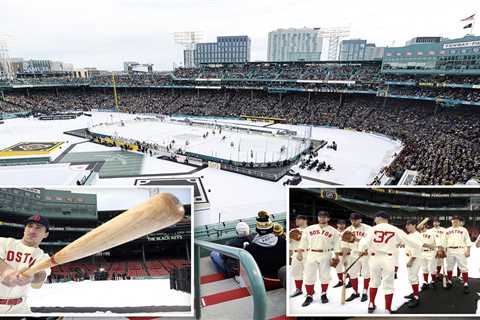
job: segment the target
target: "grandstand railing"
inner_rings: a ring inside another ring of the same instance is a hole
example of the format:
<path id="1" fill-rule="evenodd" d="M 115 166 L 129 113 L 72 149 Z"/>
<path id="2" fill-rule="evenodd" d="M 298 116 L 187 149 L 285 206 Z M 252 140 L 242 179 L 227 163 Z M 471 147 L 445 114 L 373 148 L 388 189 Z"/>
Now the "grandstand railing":
<path id="1" fill-rule="evenodd" d="M 268 303 L 266 291 L 263 279 L 259 268 L 253 257 L 246 250 L 227 246 L 200 240 L 194 240 L 195 248 L 194 272 L 195 290 L 194 300 L 195 312 L 195 319 L 201 319 L 201 299 L 200 276 L 200 249 L 202 248 L 211 251 L 216 251 L 235 259 L 238 259 L 246 274 L 250 285 L 250 292 L 252 296 L 253 304 L 253 314 L 252 319 L 257 320 L 265 320 L 267 316 L 267 303 Z"/>

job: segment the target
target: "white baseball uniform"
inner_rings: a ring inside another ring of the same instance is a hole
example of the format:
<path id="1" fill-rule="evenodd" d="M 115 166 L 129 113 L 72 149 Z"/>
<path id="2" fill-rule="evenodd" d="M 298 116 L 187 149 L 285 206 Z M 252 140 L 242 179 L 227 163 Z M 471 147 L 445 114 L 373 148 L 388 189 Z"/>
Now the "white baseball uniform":
<path id="1" fill-rule="evenodd" d="M 342 256 L 344 255 L 340 255 L 339 258 L 339 262 L 335 268 L 336 269 L 336 273 L 339 274 L 344 272 L 345 268 L 344 263 L 345 265 L 345 257 Z M 345 242 L 341 241 L 343 234 L 346 230 L 341 231 L 337 229 L 337 230 L 339 233 L 339 234 L 341 245 L 342 248 Z M 342 278 L 342 280 L 345 280 L 343 277 Z"/>
<path id="2" fill-rule="evenodd" d="M 430 229 L 434 232 L 436 239 L 436 243 L 440 245 L 443 245 L 445 241 L 444 239 L 445 235 L 446 228 L 440 226 L 438 227 L 433 227 Z M 443 258 L 437 258 L 436 261 L 436 265 L 438 266 L 442 266 L 443 264 Z"/>
<path id="3" fill-rule="evenodd" d="M 446 249 L 447 259 L 446 257 L 447 265 L 447 271 L 452 271 L 456 263 L 461 272 L 468 272 L 468 267 L 467 258 L 465 255 L 466 249 L 472 245 L 470 237 L 468 232 L 466 228 L 462 227 L 453 227 L 453 226 L 446 229 L 445 235 L 444 246 Z"/>
<path id="4" fill-rule="evenodd" d="M 405 253 L 407 257 L 407 261 L 414 257 L 411 267 L 407 267 L 408 277 L 410 284 L 419 284 L 419 278 L 418 274 L 423 261 L 422 254 L 422 249 L 416 245 L 412 245 L 411 243 L 405 243 Z M 423 243 L 423 238 L 419 232 L 416 231 L 407 235 L 412 241 L 416 243 Z"/>
<path id="5" fill-rule="evenodd" d="M 330 261 L 334 252 L 340 253 L 340 234 L 336 229 L 328 225 L 322 226 L 319 223 L 308 227 L 303 231 L 300 247 L 304 252 L 308 250 L 308 255 L 307 255 L 304 267 L 304 281 L 306 285 L 313 285 L 317 278 L 317 271 L 322 284 L 328 284 L 331 279 L 330 274 Z"/>
<path id="6" fill-rule="evenodd" d="M 394 290 L 394 269 L 396 263 L 395 256 L 398 251 L 398 246 L 401 242 L 407 244 L 420 250 L 422 243 L 412 238 L 408 237 L 404 231 L 394 226 L 387 223 L 380 223 L 370 228 L 367 236 L 360 241 L 359 247 L 361 251 L 368 250 L 369 258 L 369 268 L 371 280 L 371 288 L 378 288 L 381 284 L 385 294 L 392 294 Z"/>
<path id="7" fill-rule="evenodd" d="M 27 246 L 20 240 L 9 238 L 0 238 L 0 259 L 4 261 L 8 265 L 15 270 L 22 270 L 34 264 L 38 260 L 42 260 L 49 259 L 48 254 L 44 253 L 42 249 Z M 14 305 L 0 304 L 0 314 L 25 314 L 32 313 L 27 303 L 27 300 L 30 284 L 24 286 L 8 287 L 0 283 L 0 299 L 23 299 L 20 303 Z M 51 274 L 51 269 L 46 269 L 47 276 Z"/>
<path id="8" fill-rule="evenodd" d="M 307 255 L 307 251 L 303 253 L 304 259 L 303 258 L 301 262 L 297 258 L 297 254 L 299 250 L 300 246 L 301 240 L 297 241 L 292 239 L 290 239 L 289 244 L 290 245 L 289 249 L 293 252 L 292 256 L 291 265 L 291 270 L 292 278 L 295 280 L 302 280 L 303 278 L 304 266 L 305 259 Z M 297 229 L 303 233 L 303 231 L 307 228 L 295 228 Z"/>
<path id="9" fill-rule="evenodd" d="M 352 232 L 355 236 L 356 239 L 355 242 L 351 243 L 342 242 L 342 248 L 347 248 L 350 253 L 347 257 L 347 266 L 351 265 L 355 259 L 357 259 L 361 252 L 359 248 L 359 244 L 362 239 L 366 237 L 371 227 L 365 224 L 361 223 L 359 227 L 356 228 L 352 225 L 347 228 L 346 231 Z M 351 267 L 348 273 L 351 278 L 357 278 L 360 276 L 364 278 L 369 278 L 370 276 L 368 264 L 368 256 L 363 256 Z M 347 246 L 343 246 L 344 243 Z"/>
<path id="10" fill-rule="evenodd" d="M 430 249 L 426 247 L 423 247 L 422 256 L 422 274 L 436 274 L 437 270 L 436 271 L 437 262 L 435 257 L 436 253 L 436 249 Z M 435 233 L 432 229 L 428 229 L 420 233 L 423 243 L 436 247 L 441 246 L 441 242 L 437 242 L 437 238 Z"/>

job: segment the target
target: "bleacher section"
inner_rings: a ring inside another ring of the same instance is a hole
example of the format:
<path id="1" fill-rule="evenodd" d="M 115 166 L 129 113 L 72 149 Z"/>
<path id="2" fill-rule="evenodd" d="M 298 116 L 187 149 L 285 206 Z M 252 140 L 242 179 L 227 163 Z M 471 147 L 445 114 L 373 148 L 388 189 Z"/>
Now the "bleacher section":
<path id="1" fill-rule="evenodd" d="M 90 276 L 102 267 L 108 274 L 108 279 L 113 279 L 114 274 L 118 276 L 125 275 L 131 278 L 160 277 L 169 276 L 169 271 L 176 267 L 181 267 L 188 263 L 185 259 L 165 259 L 147 260 L 144 264 L 142 261 L 136 260 L 108 263 L 110 262 L 104 262 L 96 264 L 81 262 L 74 262 L 63 265 L 59 265 L 52 268 L 52 273 L 56 278 L 65 279 L 67 278 L 74 279 L 79 277 L 84 278 L 87 273 Z"/>

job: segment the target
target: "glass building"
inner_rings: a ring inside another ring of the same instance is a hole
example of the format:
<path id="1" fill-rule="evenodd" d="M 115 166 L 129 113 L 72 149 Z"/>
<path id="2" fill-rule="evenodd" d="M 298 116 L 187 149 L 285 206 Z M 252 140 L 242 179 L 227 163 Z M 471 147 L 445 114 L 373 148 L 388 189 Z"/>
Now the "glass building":
<path id="1" fill-rule="evenodd" d="M 268 61 L 276 62 L 299 61 L 321 61 L 322 44 L 323 44 L 319 28 L 302 28 L 300 29 L 290 28 L 288 29 L 279 29 L 269 32 L 268 39 L 268 51 L 267 56 Z"/>
<path id="2" fill-rule="evenodd" d="M 353 39 L 349 40 L 342 40 L 340 46 L 339 61 L 355 61 L 364 60 L 365 56 L 365 52 L 367 44 L 367 40 L 357 39 Z"/>
<path id="3" fill-rule="evenodd" d="M 235 63 L 250 62 L 251 39 L 247 36 L 217 36 L 217 42 L 205 43 L 200 43 L 196 44 L 194 54 L 194 64 L 197 66 L 204 63 Z"/>

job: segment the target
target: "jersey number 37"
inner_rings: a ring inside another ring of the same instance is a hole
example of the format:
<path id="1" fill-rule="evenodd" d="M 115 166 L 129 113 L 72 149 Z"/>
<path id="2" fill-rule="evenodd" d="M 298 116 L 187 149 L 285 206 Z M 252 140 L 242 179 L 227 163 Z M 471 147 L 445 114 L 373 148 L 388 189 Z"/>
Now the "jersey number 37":
<path id="1" fill-rule="evenodd" d="M 375 231 L 374 233 L 375 237 L 373 238 L 373 242 L 378 243 L 388 243 L 388 241 L 394 237 L 395 233 L 390 231 Z"/>

